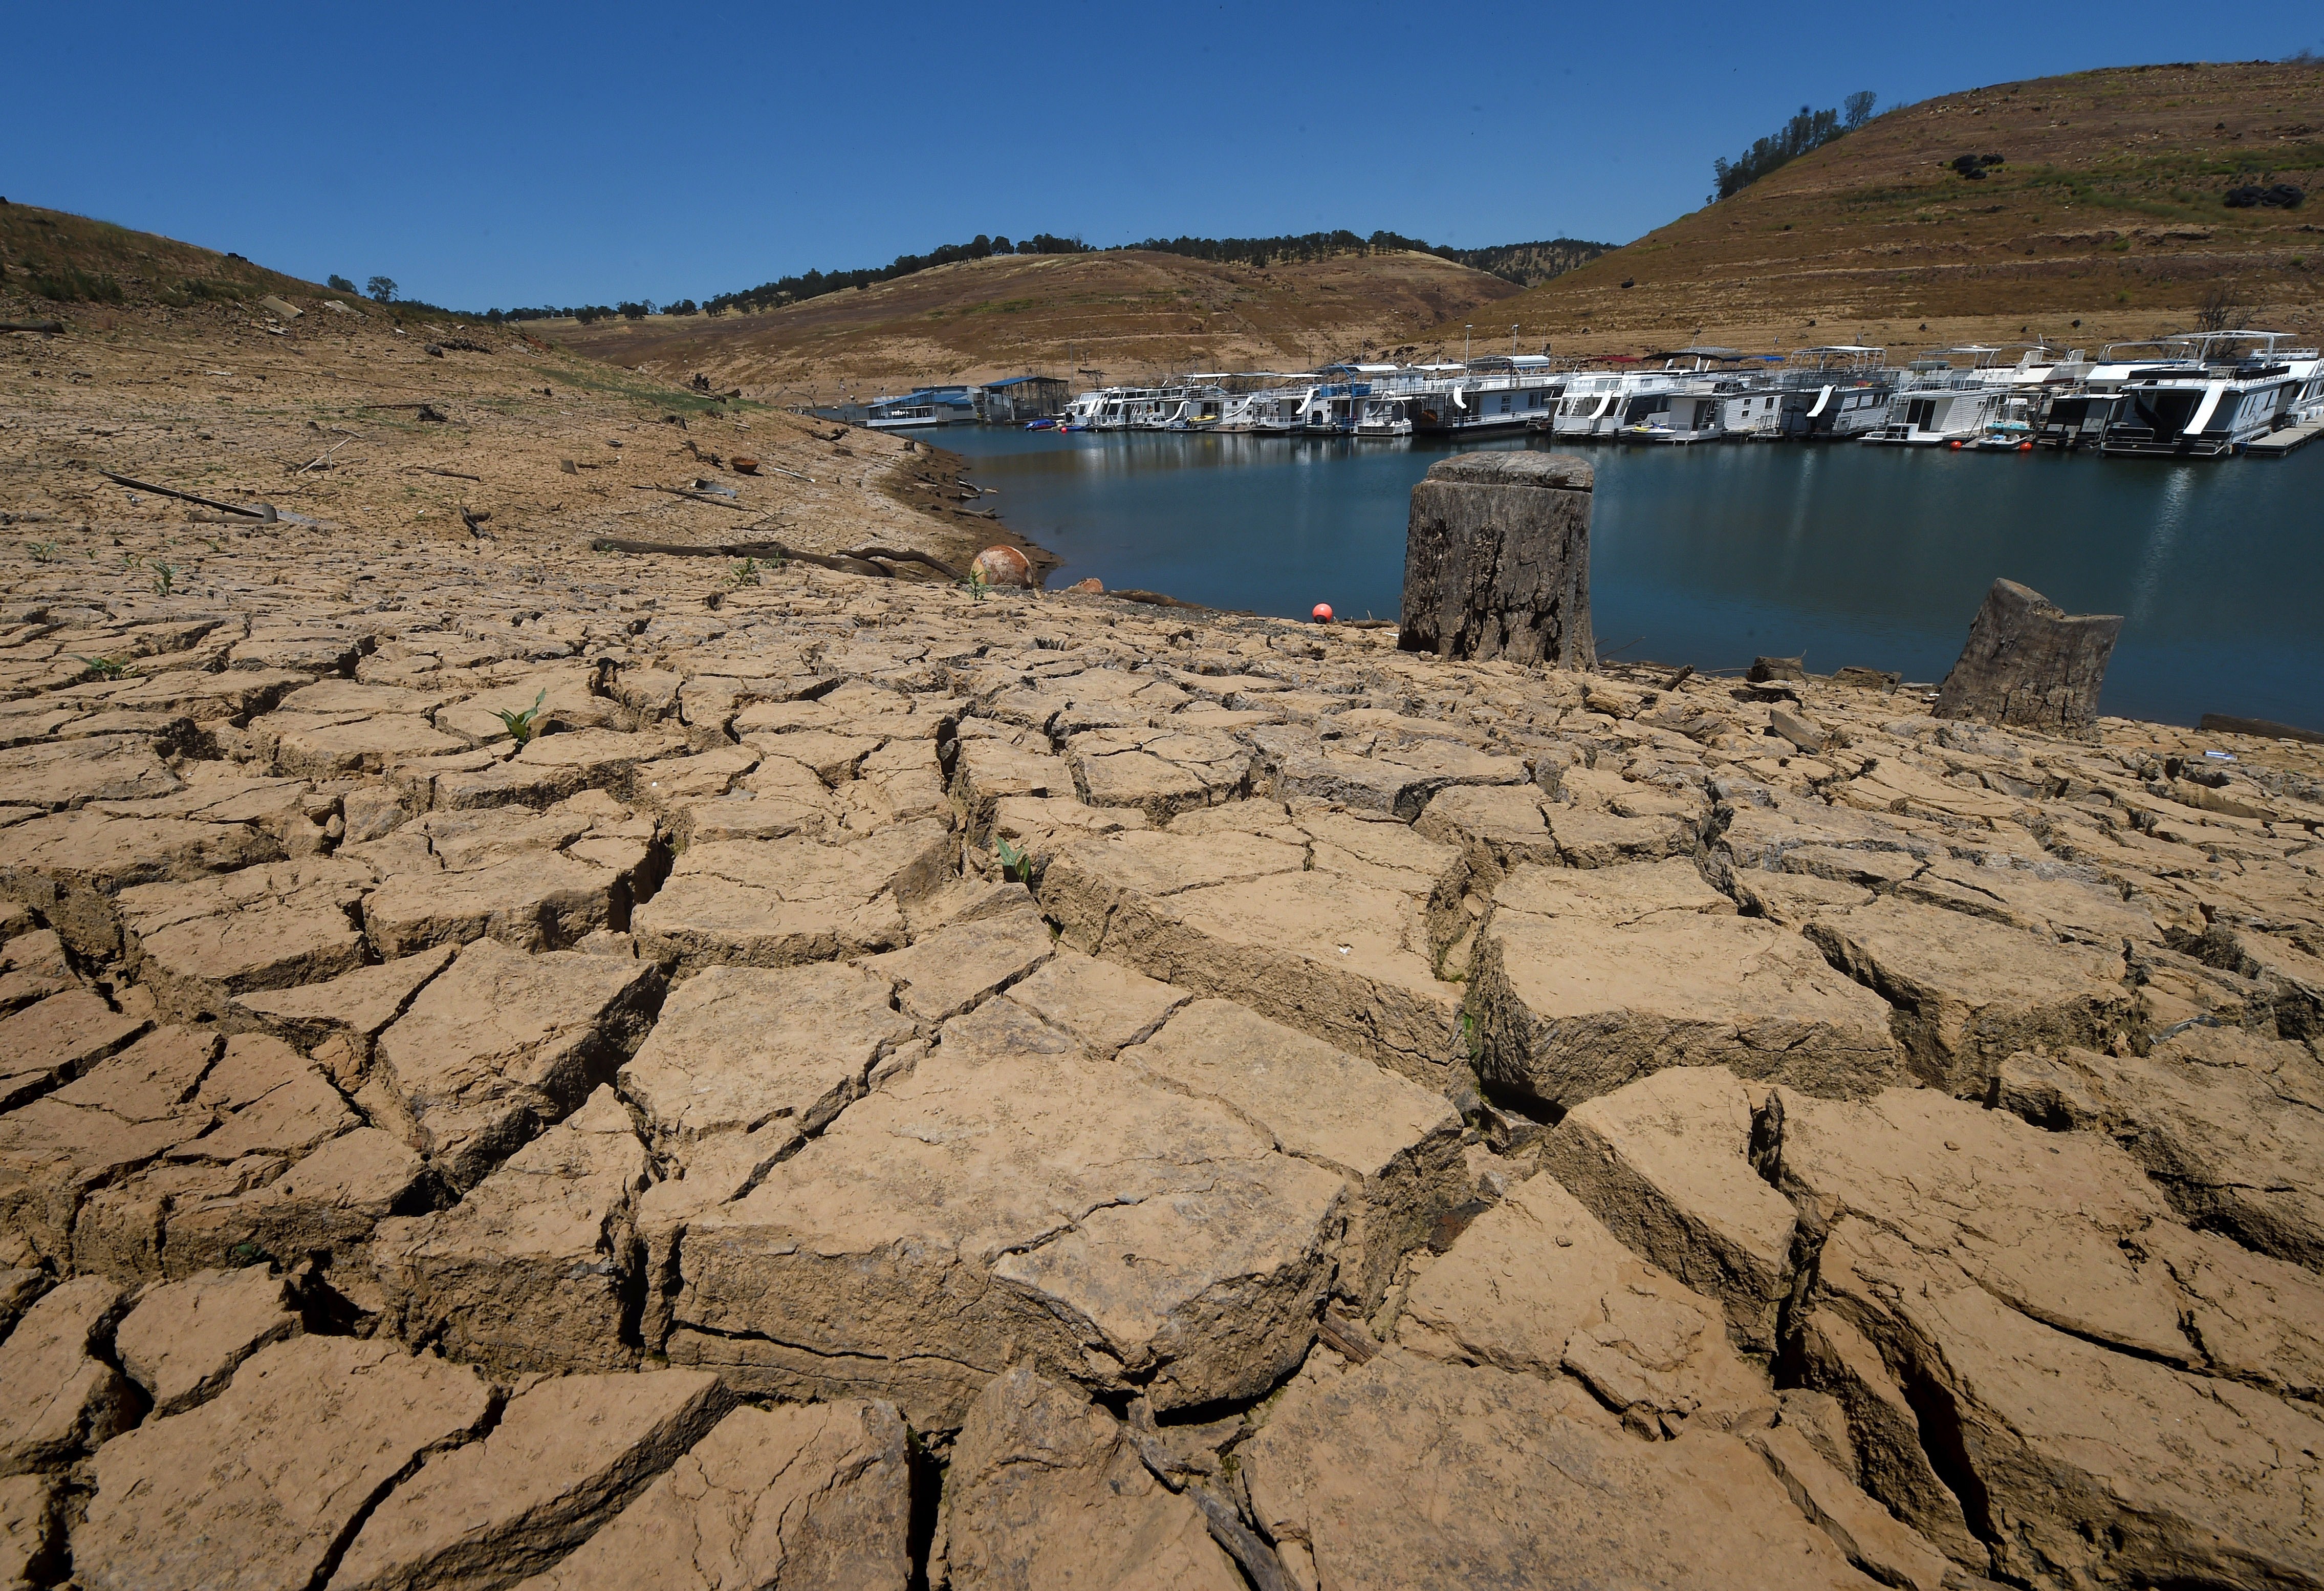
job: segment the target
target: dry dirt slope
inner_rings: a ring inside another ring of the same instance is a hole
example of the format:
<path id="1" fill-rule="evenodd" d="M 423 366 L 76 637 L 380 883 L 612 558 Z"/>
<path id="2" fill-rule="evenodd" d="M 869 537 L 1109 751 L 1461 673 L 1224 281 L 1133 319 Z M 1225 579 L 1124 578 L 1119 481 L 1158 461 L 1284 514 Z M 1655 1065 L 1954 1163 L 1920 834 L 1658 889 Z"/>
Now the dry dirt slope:
<path id="1" fill-rule="evenodd" d="M 447 539 L 461 548 L 582 546 L 596 536 L 684 541 L 776 539 L 801 550 L 829 552 L 867 543 L 921 549 L 960 562 L 1009 532 L 963 509 L 949 456 L 874 435 L 844 440 L 799 417 L 673 389 L 521 335 L 399 303 L 385 309 L 206 249 L 60 212 L 12 203 L 0 209 L 0 323 L 60 326 L 57 333 L 0 332 L 0 523 L 23 515 L 32 540 L 65 541 L 92 518 L 125 510 L 171 540 L 156 556 L 184 588 L 207 588 L 206 557 L 274 534 L 267 525 L 187 529 L 186 504 L 108 484 L 101 471 L 320 521 L 372 552 Z M 257 301 L 271 293 L 300 312 L 279 321 Z M 115 579 L 134 587 L 151 577 L 123 568 Z M 736 455 L 761 459 L 758 474 L 738 473 Z"/>
<path id="2" fill-rule="evenodd" d="M 1940 97 L 1895 111 L 1719 204 L 1708 206 L 1499 307 L 1497 313 L 1577 352 L 1707 338 L 1774 349 L 1861 336 L 1902 348 L 1969 337 L 2015 337 L 2024 327 L 2078 343 L 2182 327 L 2217 286 L 2262 324 L 2317 331 L 2324 251 L 2324 67 L 2249 63 L 2135 67 L 2006 84 Z M 2310 194 L 2299 208 L 2227 208 L 2222 197 L 2235 186 L 2290 182 Z M 1963 180 L 1948 164 L 1963 153 L 2005 156 L 1981 180 Z"/>
<path id="3" fill-rule="evenodd" d="M 1427 351 L 1424 328 L 1450 322 L 1456 349 L 1460 323 L 1519 291 L 1502 279 L 1429 255 L 1401 252 L 1252 269 L 1142 251 L 1114 251 L 1078 255 L 1008 256 L 938 267 L 859 291 L 833 294 L 765 314 L 602 322 L 589 328 L 550 322 L 545 332 L 573 349 L 679 382 L 696 370 L 770 402 L 829 401 L 938 380 L 981 381 L 1032 370 L 1127 382 L 1170 369 L 1305 368 L 1330 359 L 1405 347 Z"/>

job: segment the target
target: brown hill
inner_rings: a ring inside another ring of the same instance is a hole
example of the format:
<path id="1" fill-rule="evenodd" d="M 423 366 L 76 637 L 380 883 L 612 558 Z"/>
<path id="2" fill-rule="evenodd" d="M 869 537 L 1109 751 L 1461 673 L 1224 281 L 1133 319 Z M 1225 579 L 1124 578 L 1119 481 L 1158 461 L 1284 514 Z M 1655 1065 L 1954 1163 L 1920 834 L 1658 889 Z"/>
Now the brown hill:
<path id="1" fill-rule="evenodd" d="M 802 417 L 678 390 L 501 327 L 400 302 L 387 310 L 226 254 L 53 210 L 0 205 L 0 522 L 35 563 L 103 558 L 124 603 L 144 596 L 245 599 L 217 570 L 268 547 L 291 526 L 321 527 L 365 556 L 390 559 L 438 542 L 493 560 L 583 548 L 598 536 L 669 542 L 774 541 L 823 555 L 868 544 L 927 550 L 959 564 L 1012 533 L 966 504 L 953 456 L 877 434 L 837 434 Z M 282 518 L 268 524 L 106 479 L 106 472 L 217 502 L 272 504 Z M 269 575 L 295 582 L 307 575 L 288 560 Z M 259 304 L 276 294 L 296 316 Z"/>
<path id="2" fill-rule="evenodd" d="M 1696 338 L 1765 349 L 1857 338 L 1904 347 L 1968 338 L 2018 337 L 2024 328 L 2080 344 L 2186 327 L 2209 301 L 2244 320 L 2312 333 L 2323 326 L 2324 69 L 2313 65 L 2249 63 L 2112 69 L 1987 88 L 1905 106 L 1648 236 L 1497 307 L 1497 319 L 1519 321 L 1528 343 L 1549 339 L 1561 353 L 1659 347 Z M 2229 208 L 2230 190 L 2279 183 L 2308 191 L 2298 208 Z M 1972 180 L 1950 165 L 1961 154 L 2003 156 Z"/>
<path id="3" fill-rule="evenodd" d="M 371 309 L 366 300 L 261 266 L 241 256 L 59 210 L 0 200 L 0 304 L 10 305 L 9 314 L 50 315 L 68 313 L 98 325 L 111 310 L 152 306 L 164 310 L 245 304 L 269 293 L 300 301 L 327 296 L 364 312 Z M 398 301 L 392 314 L 396 319 L 438 321 L 467 319 L 426 305 Z"/>
<path id="4" fill-rule="evenodd" d="M 1418 252 L 1351 255 L 1255 269 L 1145 251 L 1124 250 L 1071 255 L 1005 256 L 965 262 L 758 314 L 535 324 L 535 329 L 594 356 L 675 380 L 698 371 L 772 402 L 833 401 L 934 381 L 981 381 L 1030 370 L 1124 382 L 1171 369 L 1304 368 L 1333 358 L 1434 346 L 1424 329 L 1446 322 L 1456 350 L 1462 321 L 1520 291 L 1510 282 Z M 1489 318 L 1501 332 L 1509 320 L 1497 310 Z"/>

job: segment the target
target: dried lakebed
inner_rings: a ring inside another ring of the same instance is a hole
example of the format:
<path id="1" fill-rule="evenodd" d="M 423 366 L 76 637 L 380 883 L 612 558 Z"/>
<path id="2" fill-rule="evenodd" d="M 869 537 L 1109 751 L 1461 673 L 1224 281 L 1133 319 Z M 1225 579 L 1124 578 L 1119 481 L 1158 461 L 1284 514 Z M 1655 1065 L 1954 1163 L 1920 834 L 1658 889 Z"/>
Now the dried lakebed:
<path id="1" fill-rule="evenodd" d="M 1906 1586 L 2324 1583 L 2324 917 L 2317 752 L 2108 719 L 2089 745 L 1930 720 L 1915 698 L 1811 682 L 1779 692 L 1438 662 L 1365 634 L 781 569 L 737 588 L 710 568 L 420 544 L 362 557 L 322 536 L 208 560 L 204 594 L 126 601 L 92 569 L 11 562 L 0 639 L 0 1582 L 263 1587 L 943 1586 Z M 540 701 L 539 734 L 517 746 L 501 717 Z"/>

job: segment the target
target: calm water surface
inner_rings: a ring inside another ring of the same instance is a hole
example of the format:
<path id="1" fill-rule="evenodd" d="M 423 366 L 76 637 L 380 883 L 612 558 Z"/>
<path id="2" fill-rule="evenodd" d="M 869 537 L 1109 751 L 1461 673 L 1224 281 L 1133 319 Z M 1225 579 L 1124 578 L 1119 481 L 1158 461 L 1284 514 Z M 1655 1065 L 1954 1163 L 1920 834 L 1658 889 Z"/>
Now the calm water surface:
<path id="1" fill-rule="evenodd" d="M 1803 655 L 1813 671 L 1857 662 L 1934 681 L 1951 665 L 1987 587 L 1998 575 L 2025 582 L 2072 612 L 2121 612 L 2127 619 L 2105 688 L 2105 711 L 2187 723 L 2211 710 L 2324 728 L 2324 443 L 2282 460 L 2153 461 L 1827 446 L 1729 444 L 1584 449 L 1598 469 L 1592 549 L 1593 626 L 1609 652 L 1708 669 L 1745 665 L 1756 654 Z M 1011 528 L 1062 555 L 1052 587 L 1095 574 L 1111 588 L 1148 588 L 1210 605 L 1290 616 L 1328 601 L 1342 617 L 1397 615 L 1409 489 L 1448 449 L 1400 443 L 1119 433 L 1065 435 L 961 426 L 928 435 L 965 456 Z"/>

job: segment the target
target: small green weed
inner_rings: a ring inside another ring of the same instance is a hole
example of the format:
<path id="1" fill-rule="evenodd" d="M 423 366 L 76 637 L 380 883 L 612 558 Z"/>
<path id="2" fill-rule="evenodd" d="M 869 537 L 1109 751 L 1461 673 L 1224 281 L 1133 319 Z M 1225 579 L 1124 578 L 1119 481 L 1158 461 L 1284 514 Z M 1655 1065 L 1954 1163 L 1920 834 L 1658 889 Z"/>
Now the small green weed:
<path id="1" fill-rule="evenodd" d="M 972 567 L 968 578 L 960 583 L 969 593 L 972 600 L 980 603 L 988 599 L 991 587 L 981 568 Z"/>
<path id="2" fill-rule="evenodd" d="M 1026 850 L 1011 846 L 1005 837 L 995 837 L 995 849 L 1004 880 L 1030 884 L 1030 856 Z"/>
<path id="3" fill-rule="evenodd" d="M 153 588 L 157 597 L 167 597 L 173 588 L 177 567 L 166 562 L 156 562 L 153 566 Z"/>
<path id="4" fill-rule="evenodd" d="M 58 558 L 58 543 L 52 541 L 25 543 L 25 551 L 33 561 L 42 563 L 53 561 Z"/>
<path id="5" fill-rule="evenodd" d="M 736 587 L 761 585 L 760 565 L 755 558 L 747 558 L 732 566 L 728 582 Z"/>
<path id="6" fill-rule="evenodd" d="M 122 679 L 129 672 L 127 660 L 106 657 L 92 657 L 74 653 L 75 661 L 82 664 L 89 676 L 110 680 Z"/>
<path id="7" fill-rule="evenodd" d="M 515 745 L 521 748 L 535 735 L 537 720 L 545 701 L 546 691 L 544 687 L 530 708 L 517 711 L 495 710 L 493 715 L 501 720 Z"/>

